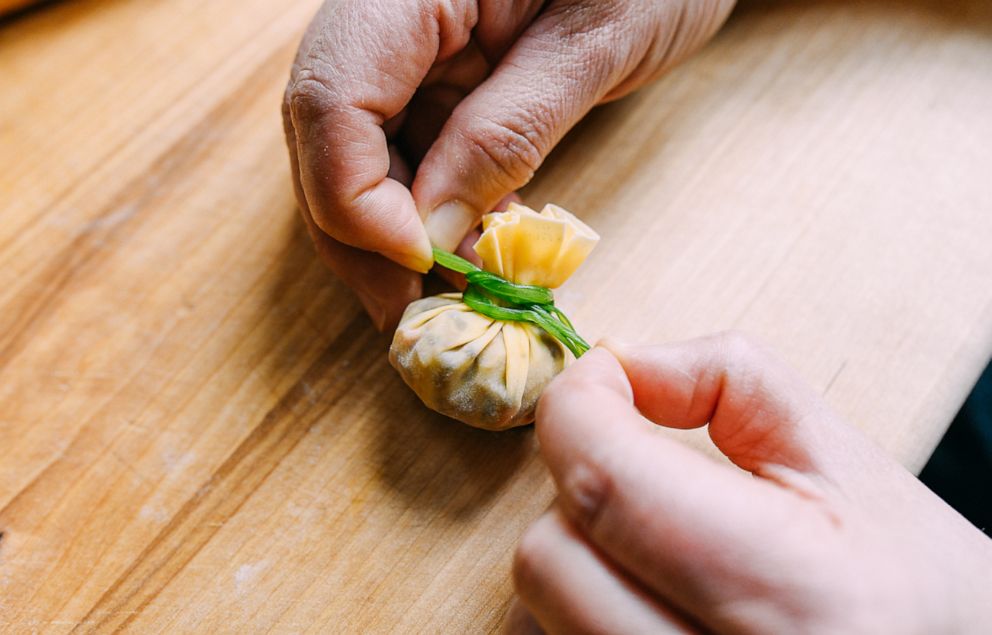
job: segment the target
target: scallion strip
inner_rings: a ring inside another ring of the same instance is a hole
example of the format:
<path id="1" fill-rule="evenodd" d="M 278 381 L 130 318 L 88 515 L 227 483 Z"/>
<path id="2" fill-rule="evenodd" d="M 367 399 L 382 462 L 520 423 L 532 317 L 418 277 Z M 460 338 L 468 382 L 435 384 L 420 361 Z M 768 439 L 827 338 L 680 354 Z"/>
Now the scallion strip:
<path id="1" fill-rule="evenodd" d="M 473 310 L 490 318 L 505 321 L 529 322 L 538 326 L 557 339 L 578 358 L 591 347 L 576 331 L 566 315 L 555 306 L 552 292 L 547 288 L 531 285 L 518 285 L 490 272 L 482 270 L 470 262 L 456 255 L 434 248 L 435 262 L 445 268 L 467 275 L 468 286 L 463 294 L 463 302 Z"/>
<path id="2" fill-rule="evenodd" d="M 467 281 L 471 284 L 483 287 L 490 293 L 502 300 L 518 304 L 553 304 L 554 299 L 552 292 L 548 289 L 543 287 L 530 285 L 521 285 L 510 282 L 491 272 L 479 270 L 466 274 Z"/>
<path id="3" fill-rule="evenodd" d="M 435 262 L 445 268 L 464 274 L 474 271 L 481 271 L 481 269 L 469 261 L 449 252 L 444 251 L 437 248 L 433 248 L 433 253 Z"/>

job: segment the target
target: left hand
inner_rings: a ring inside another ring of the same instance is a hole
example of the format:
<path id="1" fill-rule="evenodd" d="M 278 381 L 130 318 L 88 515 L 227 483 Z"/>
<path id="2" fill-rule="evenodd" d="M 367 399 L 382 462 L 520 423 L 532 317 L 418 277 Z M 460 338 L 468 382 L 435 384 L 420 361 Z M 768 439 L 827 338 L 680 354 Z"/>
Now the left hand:
<path id="1" fill-rule="evenodd" d="M 734 4 L 731 0 L 326 0 L 303 37 L 285 95 L 282 114 L 298 203 L 320 258 L 357 294 L 379 330 L 395 325 L 407 304 L 421 293 L 420 275 L 433 265 L 431 245 L 453 251 L 486 212 L 527 182 L 559 140 L 595 105 L 626 95 L 656 77 L 700 47 L 718 29 Z"/>

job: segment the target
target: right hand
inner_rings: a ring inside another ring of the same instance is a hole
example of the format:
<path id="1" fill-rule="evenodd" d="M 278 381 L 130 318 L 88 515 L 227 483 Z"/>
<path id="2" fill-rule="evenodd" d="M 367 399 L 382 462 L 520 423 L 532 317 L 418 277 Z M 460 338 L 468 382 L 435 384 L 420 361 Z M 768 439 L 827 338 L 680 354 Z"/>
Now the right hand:
<path id="1" fill-rule="evenodd" d="M 283 115 L 297 199 L 320 257 L 356 292 L 380 330 L 396 323 L 406 305 L 421 294 L 420 275 L 432 266 L 431 244 L 450 251 L 456 248 L 485 212 L 527 182 L 557 142 L 595 105 L 620 97 L 655 78 L 704 43 L 717 30 L 734 4 L 731 0 L 328 0 L 311 23 L 299 48 L 283 103 Z"/>
<path id="2" fill-rule="evenodd" d="M 992 543 L 858 431 L 843 421 L 789 369 L 740 336 L 723 336 L 648 348 L 611 345 L 590 351 L 553 381 L 540 400 L 535 430 L 560 496 L 557 505 L 526 532 L 518 548 L 514 572 L 521 603 L 510 612 L 510 632 L 532 632 L 537 625 L 551 633 L 633 632 L 782 633 L 986 633 L 992 620 Z M 657 426 L 690 428 L 708 425 L 711 441 L 736 467 L 720 464 L 658 432 Z"/>

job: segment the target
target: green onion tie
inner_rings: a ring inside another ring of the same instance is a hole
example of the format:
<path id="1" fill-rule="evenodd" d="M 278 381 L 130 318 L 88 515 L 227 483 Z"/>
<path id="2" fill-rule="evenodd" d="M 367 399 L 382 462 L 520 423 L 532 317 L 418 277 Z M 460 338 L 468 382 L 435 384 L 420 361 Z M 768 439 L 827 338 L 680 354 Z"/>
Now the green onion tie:
<path id="1" fill-rule="evenodd" d="M 550 289 L 538 286 L 515 284 L 493 273 L 485 271 L 455 254 L 434 248 L 433 250 L 435 261 L 440 266 L 465 275 L 468 285 L 463 295 L 463 302 L 473 310 L 492 319 L 507 321 L 529 322 L 541 328 L 564 345 L 578 358 L 590 349 L 589 344 L 578 334 L 569 320 L 554 304 L 554 298 Z"/>

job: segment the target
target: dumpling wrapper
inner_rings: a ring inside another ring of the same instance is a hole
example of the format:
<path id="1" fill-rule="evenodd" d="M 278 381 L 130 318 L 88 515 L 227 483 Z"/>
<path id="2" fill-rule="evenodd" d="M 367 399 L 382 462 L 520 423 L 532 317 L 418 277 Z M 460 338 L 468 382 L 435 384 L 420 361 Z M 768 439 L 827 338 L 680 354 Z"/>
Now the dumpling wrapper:
<path id="1" fill-rule="evenodd" d="M 562 285 L 584 261 L 599 241 L 598 234 L 569 212 L 555 205 L 546 205 L 540 213 L 520 204 L 510 203 L 506 211 L 488 214 L 483 219 L 483 232 L 473 248 L 482 259 L 484 269 L 519 284 L 535 285 L 554 289 Z"/>
<path id="2" fill-rule="evenodd" d="M 545 387 L 571 360 L 571 353 L 557 340 L 538 327 L 528 323 L 498 321 L 475 312 L 461 301 L 461 293 L 448 293 L 419 300 L 408 305 L 391 344 L 389 359 L 405 381 L 429 408 L 472 426 L 489 430 L 501 430 L 532 423 L 539 396 Z"/>
<path id="3" fill-rule="evenodd" d="M 432 409 L 477 428 L 501 430 L 532 423 L 537 402 L 546 385 L 574 358 L 567 348 L 541 328 L 531 323 L 495 320 L 477 313 L 461 302 L 461 294 L 453 293 L 417 300 L 408 306 L 393 338 L 389 358 L 408 386 Z M 488 214 L 483 220 L 483 233 L 475 247 L 487 270 L 517 283 L 556 288 L 572 275 L 598 242 L 598 235 L 569 212 L 550 204 L 539 213 L 523 205 L 511 204 L 506 212 Z"/>

